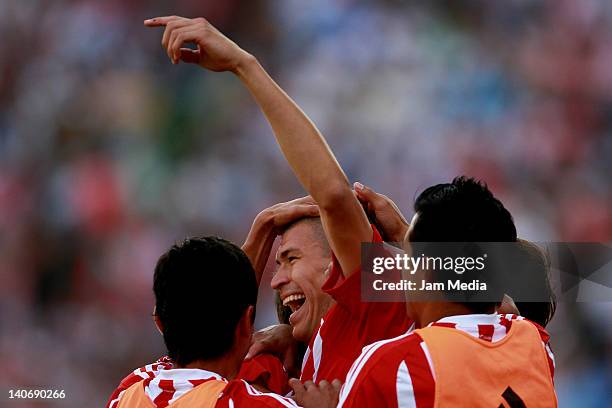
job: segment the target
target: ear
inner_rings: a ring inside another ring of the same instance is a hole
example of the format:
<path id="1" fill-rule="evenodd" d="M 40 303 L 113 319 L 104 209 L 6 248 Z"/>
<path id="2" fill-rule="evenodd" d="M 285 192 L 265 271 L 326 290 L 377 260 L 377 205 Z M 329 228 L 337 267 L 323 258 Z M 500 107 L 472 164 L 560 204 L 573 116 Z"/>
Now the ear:
<path id="1" fill-rule="evenodd" d="M 157 329 L 162 336 L 163 336 L 163 326 L 161 321 L 156 313 L 156 307 L 154 306 L 152 315 L 154 323 Z"/>
<path id="2" fill-rule="evenodd" d="M 499 314 L 511 314 L 520 315 L 518 308 L 511 297 L 509 295 L 505 294 L 503 300 L 500 305 L 496 308 L 496 312 Z"/>

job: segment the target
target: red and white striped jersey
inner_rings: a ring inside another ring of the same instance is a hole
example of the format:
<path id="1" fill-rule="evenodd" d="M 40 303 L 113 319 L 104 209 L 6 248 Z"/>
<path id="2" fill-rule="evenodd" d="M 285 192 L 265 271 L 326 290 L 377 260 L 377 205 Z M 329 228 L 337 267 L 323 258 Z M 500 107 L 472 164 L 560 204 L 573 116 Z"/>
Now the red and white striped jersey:
<path id="1" fill-rule="evenodd" d="M 344 380 L 351 366 L 364 346 L 382 339 L 394 337 L 403 333 L 411 326 L 412 322 L 407 316 L 405 302 L 361 302 L 361 280 L 360 271 L 356 271 L 346 279 L 337 260 L 333 255 L 333 264 L 328 278 L 321 289 L 332 297 L 336 301 L 322 319 L 316 333 L 311 339 L 303 360 L 300 381 L 312 380 L 317 383 L 322 380 L 332 381 L 336 379 Z M 373 225 L 373 243 L 383 243 L 382 238 Z"/>
<path id="2" fill-rule="evenodd" d="M 228 381 L 216 373 L 200 369 L 173 369 L 171 360 L 167 357 L 163 357 L 156 362 L 135 370 L 122 381 L 110 398 L 106 408 L 116 408 L 126 390 L 136 383 L 141 382 L 147 396 L 156 408 L 164 408 L 197 386 L 207 381 L 216 380 L 227 382 L 227 386 L 223 390 L 215 407 L 219 408 L 242 407 L 267 408 L 288 407 L 299 407 L 292 399 L 285 398 L 273 393 L 263 393 L 258 391 L 245 381 L 240 379 Z"/>
<path id="3" fill-rule="evenodd" d="M 434 406 L 434 401 L 436 382 L 431 358 L 427 345 L 417 333 L 410 331 L 397 337 L 377 342 L 365 347 L 352 366 L 341 391 L 338 408 L 359 407 L 367 406 L 404 408 L 411 407 L 421 408 Z M 515 319 L 523 320 L 523 317 L 509 314 L 503 315 L 472 314 L 446 317 L 428 325 L 453 328 L 467 333 L 474 337 L 491 342 L 496 342 L 504 338 Z M 549 334 L 540 326 L 533 322 L 538 329 L 542 343 L 547 355 L 551 376 L 554 374 L 554 357 L 549 345 Z"/>
<path id="4" fill-rule="evenodd" d="M 173 365 L 171 359 L 165 356 L 157 360 L 155 363 L 149 364 L 143 367 L 136 369 L 122 380 L 117 388 L 113 392 L 107 403 L 106 408 L 116 408 L 121 395 L 126 390 L 134 384 L 141 381 L 154 378 L 161 370 L 171 369 Z"/>

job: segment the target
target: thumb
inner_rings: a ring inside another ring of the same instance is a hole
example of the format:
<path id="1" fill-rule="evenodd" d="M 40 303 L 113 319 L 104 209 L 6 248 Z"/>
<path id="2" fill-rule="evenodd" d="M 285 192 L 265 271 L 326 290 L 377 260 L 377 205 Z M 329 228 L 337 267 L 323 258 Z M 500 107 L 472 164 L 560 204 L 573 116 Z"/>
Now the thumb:
<path id="1" fill-rule="evenodd" d="M 305 391 L 305 387 L 299 380 L 295 378 L 291 378 L 288 382 L 289 386 L 293 389 L 296 399 L 301 399 L 301 398 Z"/>
<path id="2" fill-rule="evenodd" d="M 264 348 L 261 342 L 254 342 L 250 347 L 244 359 L 246 360 L 250 359 L 263 352 Z"/>
<path id="3" fill-rule="evenodd" d="M 354 184 L 354 188 L 358 195 L 363 198 L 370 202 L 371 202 L 378 197 L 375 191 L 359 182 L 355 182 Z"/>
<path id="4" fill-rule="evenodd" d="M 187 48 L 181 48 L 180 51 L 180 60 L 187 63 L 199 63 L 200 59 L 200 51 Z"/>

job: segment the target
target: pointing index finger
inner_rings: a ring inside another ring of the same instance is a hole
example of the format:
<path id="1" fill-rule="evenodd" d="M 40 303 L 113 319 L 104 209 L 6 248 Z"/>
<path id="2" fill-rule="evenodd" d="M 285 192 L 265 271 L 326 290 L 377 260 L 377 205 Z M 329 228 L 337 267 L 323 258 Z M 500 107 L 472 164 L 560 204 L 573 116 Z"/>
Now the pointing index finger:
<path id="1" fill-rule="evenodd" d="M 167 25 L 170 21 L 180 18 L 176 16 L 164 16 L 162 17 L 157 17 L 149 19 L 144 20 L 144 25 L 148 27 L 158 27 Z"/>

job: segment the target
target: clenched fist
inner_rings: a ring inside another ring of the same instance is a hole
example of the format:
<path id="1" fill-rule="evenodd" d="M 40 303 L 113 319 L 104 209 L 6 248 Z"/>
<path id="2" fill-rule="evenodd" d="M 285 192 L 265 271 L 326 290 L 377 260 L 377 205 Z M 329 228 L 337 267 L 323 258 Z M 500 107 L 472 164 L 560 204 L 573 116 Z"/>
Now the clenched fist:
<path id="1" fill-rule="evenodd" d="M 180 61 L 197 64 L 206 69 L 217 72 L 226 71 L 236 72 L 241 65 L 253 57 L 224 35 L 202 17 L 193 19 L 176 16 L 166 16 L 145 20 L 144 25 L 148 27 L 166 27 L 162 39 L 162 45 L 172 62 L 176 65 Z M 190 42 L 196 45 L 198 49 L 192 49 L 184 46 Z"/>

